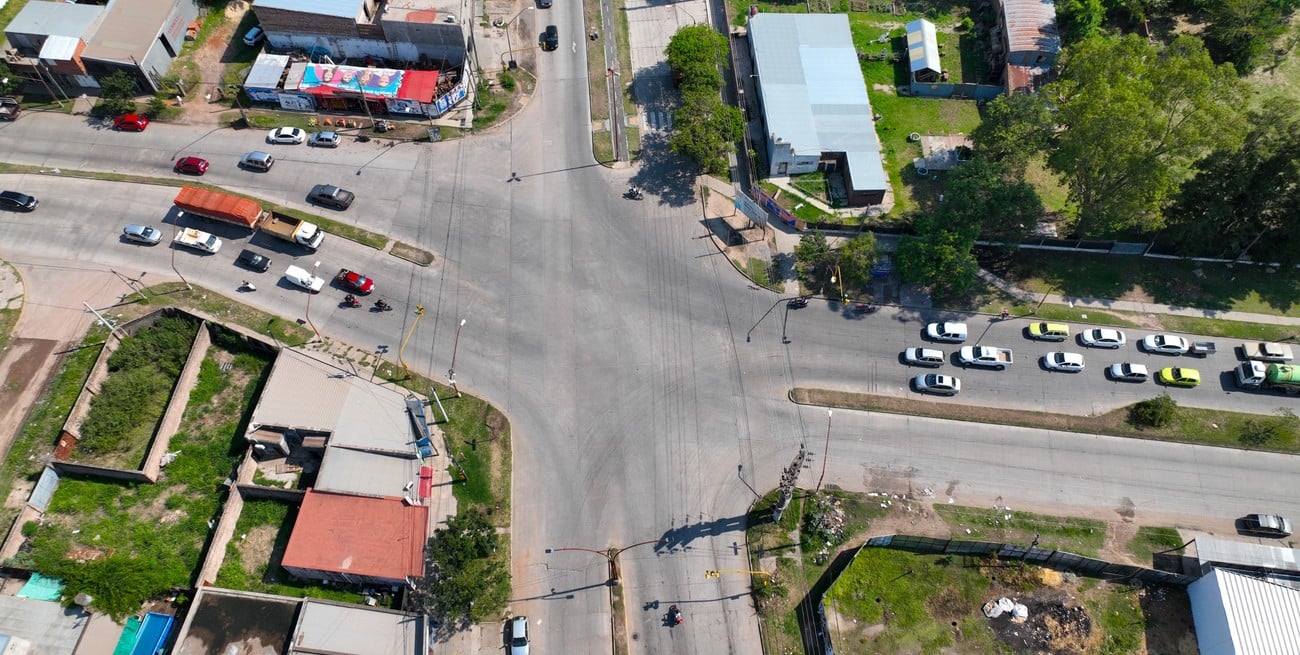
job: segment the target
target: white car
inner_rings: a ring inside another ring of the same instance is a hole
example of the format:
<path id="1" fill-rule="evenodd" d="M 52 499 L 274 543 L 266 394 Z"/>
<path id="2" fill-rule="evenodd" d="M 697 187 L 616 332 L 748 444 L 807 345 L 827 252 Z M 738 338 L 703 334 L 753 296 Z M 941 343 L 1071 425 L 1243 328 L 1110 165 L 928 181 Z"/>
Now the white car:
<path id="1" fill-rule="evenodd" d="M 123 231 L 123 237 L 127 240 L 148 245 L 155 245 L 159 243 L 161 239 L 161 232 L 157 229 L 151 226 L 135 224 L 128 224 Z"/>
<path id="2" fill-rule="evenodd" d="M 966 323 L 948 322 L 943 323 L 930 323 L 926 329 L 926 334 L 932 341 L 950 342 L 958 343 L 966 341 L 968 332 Z"/>
<path id="3" fill-rule="evenodd" d="M 943 352 L 939 350 L 917 347 L 911 347 L 903 350 L 903 357 L 905 362 L 910 365 L 933 367 L 938 367 L 943 365 L 945 361 L 945 356 Z"/>
<path id="4" fill-rule="evenodd" d="M 1149 377 L 1149 372 L 1145 365 L 1129 363 L 1116 363 L 1107 368 L 1107 373 L 1110 379 L 1117 381 L 1134 382 L 1145 382 Z"/>
<path id="5" fill-rule="evenodd" d="M 296 285 L 305 289 L 312 293 L 316 293 L 320 292 L 326 282 L 323 278 L 316 276 L 302 268 L 291 265 L 286 270 L 284 274 L 285 279 Z"/>
<path id="6" fill-rule="evenodd" d="M 913 381 L 915 388 L 918 392 L 952 396 L 957 394 L 961 388 L 960 380 L 952 376 L 936 374 L 922 374 L 916 376 Z"/>
<path id="7" fill-rule="evenodd" d="M 1063 352 L 1050 352 L 1043 356 L 1042 360 L 1045 367 L 1051 370 L 1070 372 L 1081 372 L 1085 368 L 1083 356 L 1077 353 Z"/>
<path id="8" fill-rule="evenodd" d="M 1148 352 L 1155 353 L 1180 355 L 1186 353 L 1189 349 L 1189 344 L 1187 340 L 1176 335 L 1160 334 L 1146 336 L 1142 339 L 1142 347 Z"/>
<path id="9" fill-rule="evenodd" d="M 1108 328 L 1097 328 L 1083 331 L 1080 335 L 1080 340 L 1082 344 L 1089 347 L 1117 349 L 1123 347 L 1126 343 L 1126 335 L 1121 331 Z"/>
<path id="10" fill-rule="evenodd" d="M 294 145 L 303 143 L 306 138 L 306 134 L 302 129 L 294 127 L 280 127 L 269 132 L 266 139 L 268 143 Z"/>

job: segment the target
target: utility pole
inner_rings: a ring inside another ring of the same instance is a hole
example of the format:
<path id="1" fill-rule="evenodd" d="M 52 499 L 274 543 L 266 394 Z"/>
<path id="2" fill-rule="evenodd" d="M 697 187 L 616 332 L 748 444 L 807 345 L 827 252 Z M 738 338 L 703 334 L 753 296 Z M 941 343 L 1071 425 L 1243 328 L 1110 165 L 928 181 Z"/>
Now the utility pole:
<path id="1" fill-rule="evenodd" d="M 829 442 L 831 431 L 831 419 L 833 411 L 828 409 L 828 418 L 825 445 L 823 452 L 823 461 L 820 475 L 814 493 L 819 493 L 826 470 L 829 446 Z"/>
<path id="2" fill-rule="evenodd" d="M 799 473 L 803 466 L 807 455 L 805 445 L 801 443 L 799 450 L 791 464 L 783 471 L 780 482 L 780 497 L 777 503 L 773 508 L 773 521 L 780 521 L 782 514 L 788 507 L 791 501 Z"/>

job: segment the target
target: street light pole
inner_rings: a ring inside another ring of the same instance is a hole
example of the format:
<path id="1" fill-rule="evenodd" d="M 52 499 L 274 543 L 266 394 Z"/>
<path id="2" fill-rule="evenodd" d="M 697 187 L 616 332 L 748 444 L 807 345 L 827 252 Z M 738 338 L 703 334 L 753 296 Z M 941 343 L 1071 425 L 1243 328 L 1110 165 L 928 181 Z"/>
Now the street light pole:
<path id="1" fill-rule="evenodd" d="M 316 276 L 317 269 L 321 263 L 318 259 L 313 266 L 311 274 L 311 279 L 308 280 L 309 284 L 306 308 L 306 320 L 313 330 L 318 341 L 322 340 L 321 335 L 312 321 L 310 315 L 310 308 L 312 296 L 316 293 L 310 289 L 310 285 L 314 283 Z"/>
<path id="2" fill-rule="evenodd" d="M 459 323 L 454 337 L 453 352 L 448 372 L 449 383 L 458 398 L 462 397 L 456 384 L 454 368 L 458 346 L 459 337 L 462 329 L 466 323 L 466 319 L 462 319 Z"/>
<path id="3" fill-rule="evenodd" d="M 608 583 L 614 585 L 619 584 L 620 576 L 617 560 L 622 553 L 639 546 L 665 543 L 664 539 L 653 539 L 633 544 L 624 548 L 611 547 L 606 551 L 602 551 L 579 547 L 567 547 L 547 549 L 546 553 L 565 551 L 580 551 L 592 553 L 606 558 L 609 566 L 609 578 Z"/>
<path id="4" fill-rule="evenodd" d="M 829 442 L 831 430 L 831 418 L 833 414 L 833 411 L 828 409 L 828 417 L 826 437 L 823 452 L 823 463 L 820 475 L 814 493 L 819 493 L 824 477 L 826 470 L 829 446 Z"/>
<path id="5" fill-rule="evenodd" d="M 185 284 L 188 291 L 192 291 L 192 287 L 179 271 L 176 265 L 175 257 L 176 255 L 176 249 L 175 240 L 178 234 L 179 227 L 177 223 L 173 223 L 173 243 L 171 247 L 171 266 L 174 272 L 182 281 Z"/>
<path id="6" fill-rule="evenodd" d="M 507 50 L 505 54 L 507 56 L 511 56 L 513 50 L 510 37 L 510 29 L 513 22 L 517 19 L 526 11 L 534 9 L 534 6 L 527 6 L 519 11 L 512 18 L 505 22 L 502 26 L 506 33 L 507 41 Z M 514 62 L 513 58 L 508 61 Z M 509 63 L 506 68 L 510 68 Z"/>

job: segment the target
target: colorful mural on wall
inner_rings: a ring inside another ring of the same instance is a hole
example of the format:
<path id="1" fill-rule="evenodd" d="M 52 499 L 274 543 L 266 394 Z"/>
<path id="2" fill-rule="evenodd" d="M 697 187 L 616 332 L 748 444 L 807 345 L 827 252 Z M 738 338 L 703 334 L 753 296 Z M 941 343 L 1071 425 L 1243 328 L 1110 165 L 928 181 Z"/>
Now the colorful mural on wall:
<path id="1" fill-rule="evenodd" d="M 341 91 L 356 93 L 362 91 L 368 96 L 391 98 L 396 97 L 403 80 L 404 71 L 400 70 L 375 68 L 364 68 L 313 63 L 308 65 L 298 89 L 308 91 L 317 87 L 327 87 Z"/>

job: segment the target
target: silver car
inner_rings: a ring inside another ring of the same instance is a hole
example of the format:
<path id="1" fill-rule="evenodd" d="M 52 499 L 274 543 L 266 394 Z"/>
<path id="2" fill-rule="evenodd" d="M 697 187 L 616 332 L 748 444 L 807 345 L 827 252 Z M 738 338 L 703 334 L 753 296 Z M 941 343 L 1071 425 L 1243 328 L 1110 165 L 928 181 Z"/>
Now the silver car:
<path id="1" fill-rule="evenodd" d="M 951 396 L 956 395 L 961 389 L 960 379 L 952 376 L 936 374 L 922 374 L 916 376 L 913 381 L 915 389 L 919 392 Z"/>
<path id="2" fill-rule="evenodd" d="M 308 140 L 308 145 L 312 147 L 320 147 L 335 148 L 339 146 L 340 138 L 336 132 L 332 131 L 320 131 L 312 134 Z"/>
<path id="3" fill-rule="evenodd" d="M 150 245 L 155 245 L 159 243 L 162 236 L 161 231 L 151 226 L 134 224 L 129 224 L 123 230 L 123 237 L 129 241 Z"/>
<path id="4" fill-rule="evenodd" d="M 945 356 L 943 352 L 939 350 L 919 347 L 911 347 L 903 350 L 903 356 L 904 360 L 907 364 L 916 366 L 937 367 L 942 366 L 945 361 Z"/>
<path id="5" fill-rule="evenodd" d="M 1187 340 L 1180 336 L 1164 334 L 1155 334 L 1143 338 L 1142 343 L 1143 349 L 1150 353 L 1171 354 L 1180 355 L 1186 353 L 1190 346 Z"/>

